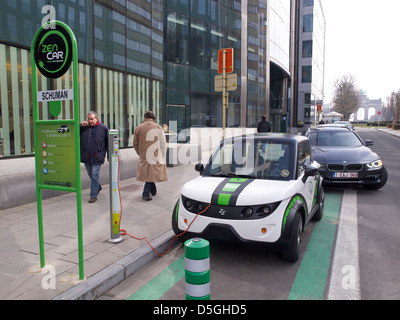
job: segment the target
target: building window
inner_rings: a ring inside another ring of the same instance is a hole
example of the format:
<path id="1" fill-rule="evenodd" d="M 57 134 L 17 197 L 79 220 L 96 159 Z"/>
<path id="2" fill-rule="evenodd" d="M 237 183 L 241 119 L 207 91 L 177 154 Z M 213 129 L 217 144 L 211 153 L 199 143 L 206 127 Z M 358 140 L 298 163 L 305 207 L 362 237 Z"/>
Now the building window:
<path id="1" fill-rule="evenodd" d="M 190 65 L 197 67 L 210 69 L 210 38 L 209 36 L 210 32 L 209 28 L 209 24 L 200 20 L 195 19 L 191 18 L 190 41 L 189 47 L 190 53 Z"/>
<path id="2" fill-rule="evenodd" d="M 0 158 L 4 157 L 26 155 L 34 155 L 34 143 L 33 120 L 31 58 L 30 53 L 26 50 L 0 44 Z M 91 105 L 90 84 L 91 69 L 89 65 L 79 64 L 79 84 L 80 120 L 85 119 Z M 73 82 L 72 73 L 70 70 L 60 78 L 52 80 L 46 78 L 39 73 L 37 75 L 37 87 L 38 91 L 52 90 L 59 88 L 71 88 Z M 62 101 L 61 107 L 62 113 L 56 117 L 52 116 L 50 111 L 49 102 L 44 102 L 38 103 L 38 107 L 39 119 L 43 120 L 60 119 L 71 119 L 73 116 L 73 101 Z"/>
<path id="3" fill-rule="evenodd" d="M 313 14 L 303 15 L 303 32 L 313 32 Z"/>
<path id="4" fill-rule="evenodd" d="M 314 4 L 314 0 L 304 0 L 304 7 L 313 6 Z"/>
<path id="5" fill-rule="evenodd" d="M 304 58 L 310 58 L 312 57 L 313 49 L 313 41 L 311 40 L 307 41 L 303 41 L 303 45 L 302 56 Z"/>
<path id="6" fill-rule="evenodd" d="M 303 66 L 302 69 L 302 83 L 311 83 L 312 81 L 312 66 Z"/>
<path id="7" fill-rule="evenodd" d="M 189 64 L 189 20 L 184 16 L 178 13 L 168 12 L 167 15 L 167 37 L 166 41 L 167 45 L 167 61 L 176 63 L 181 64 Z"/>

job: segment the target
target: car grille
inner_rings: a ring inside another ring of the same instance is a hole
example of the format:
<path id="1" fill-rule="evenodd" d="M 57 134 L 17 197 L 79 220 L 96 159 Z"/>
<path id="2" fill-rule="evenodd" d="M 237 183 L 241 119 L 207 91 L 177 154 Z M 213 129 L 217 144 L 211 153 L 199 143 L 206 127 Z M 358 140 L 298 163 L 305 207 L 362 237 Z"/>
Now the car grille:
<path id="1" fill-rule="evenodd" d="M 361 164 L 346 164 L 348 165 L 342 164 L 328 164 L 327 167 L 330 171 L 338 172 L 345 171 L 349 172 L 360 171 L 363 169 L 363 165 Z"/>

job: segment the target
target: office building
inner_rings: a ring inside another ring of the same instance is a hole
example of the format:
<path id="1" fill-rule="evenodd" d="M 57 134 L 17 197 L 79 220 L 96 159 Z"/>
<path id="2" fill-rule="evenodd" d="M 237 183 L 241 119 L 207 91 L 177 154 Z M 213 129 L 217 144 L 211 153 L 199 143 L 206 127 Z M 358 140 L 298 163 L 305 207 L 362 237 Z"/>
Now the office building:
<path id="1" fill-rule="evenodd" d="M 285 132 L 297 124 L 297 89 L 312 101 L 322 98 L 320 90 L 296 85 L 297 74 L 304 69 L 298 65 L 298 56 L 299 22 L 303 19 L 300 13 L 310 8 L 305 7 L 306 0 L 87 0 L 4 0 L 0 14 L 0 170 L 2 174 L 0 190 L 0 208 L 6 207 L 12 191 L 3 186 L 13 177 L 22 184 L 28 179 L 34 184 L 34 137 L 33 126 L 31 44 L 35 33 L 42 24 L 52 18 L 65 22 L 74 31 L 78 46 L 80 119 L 84 120 L 88 111 L 95 110 L 104 124 L 119 131 L 121 149 L 131 149 L 134 129 L 141 121 L 145 111 L 153 110 L 160 125 L 175 122 L 177 132 L 192 127 L 222 127 L 222 94 L 214 91 L 214 79 L 218 72 L 218 49 L 234 48 L 233 72 L 237 75 L 237 90 L 229 92 L 228 127 L 255 127 L 265 113 L 276 132 Z M 315 14 L 313 29 L 305 33 L 301 41 L 313 41 L 312 57 L 307 58 L 312 69 L 312 83 L 323 84 L 323 71 L 317 68 L 323 64 L 323 54 L 320 33 L 324 24 L 320 0 L 316 1 L 310 14 Z M 73 78 L 71 69 L 59 79 L 52 80 L 39 75 L 38 91 L 72 87 Z M 63 101 L 60 119 L 72 118 L 72 101 Z M 47 103 L 41 103 L 40 119 L 53 119 Z M 306 107 L 300 113 L 307 115 Z M 48 12 L 48 6 L 55 8 Z"/>
<path id="2" fill-rule="evenodd" d="M 298 121 L 307 124 L 314 124 L 319 121 L 319 116 L 317 108 L 318 105 L 323 105 L 324 95 L 325 50 L 326 23 L 321 0 L 299 0 L 299 14 L 300 26 L 298 31 L 299 37 L 299 49 L 298 70 L 299 74 L 298 81 Z"/>

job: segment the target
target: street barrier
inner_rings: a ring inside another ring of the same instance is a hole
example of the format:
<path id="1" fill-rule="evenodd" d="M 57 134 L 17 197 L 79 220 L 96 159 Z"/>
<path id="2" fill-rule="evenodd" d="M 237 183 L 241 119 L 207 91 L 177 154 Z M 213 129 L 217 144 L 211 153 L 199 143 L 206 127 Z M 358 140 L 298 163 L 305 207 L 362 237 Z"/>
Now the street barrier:
<path id="1" fill-rule="evenodd" d="M 197 238 L 185 241 L 185 284 L 186 300 L 210 300 L 210 261 L 209 257 L 210 253 L 210 248 L 208 240 Z"/>

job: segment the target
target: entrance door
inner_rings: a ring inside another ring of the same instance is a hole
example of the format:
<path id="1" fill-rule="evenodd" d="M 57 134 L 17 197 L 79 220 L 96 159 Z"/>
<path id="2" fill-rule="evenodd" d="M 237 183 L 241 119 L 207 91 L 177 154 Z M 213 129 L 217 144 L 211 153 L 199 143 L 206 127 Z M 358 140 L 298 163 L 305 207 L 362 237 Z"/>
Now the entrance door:
<path id="1" fill-rule="evenodd" d="M 167 105 L 167 116 L 169 131 L 169 142 L 186 143 L 189 139 L 189 128 L 186 128 L 186 105 Z"/>

